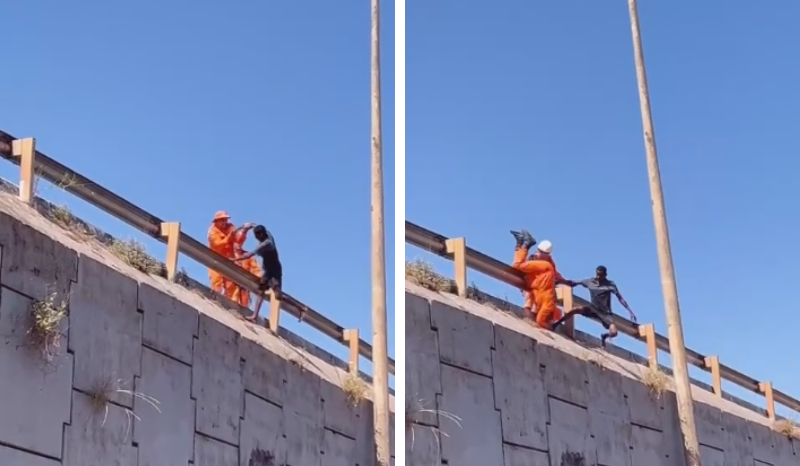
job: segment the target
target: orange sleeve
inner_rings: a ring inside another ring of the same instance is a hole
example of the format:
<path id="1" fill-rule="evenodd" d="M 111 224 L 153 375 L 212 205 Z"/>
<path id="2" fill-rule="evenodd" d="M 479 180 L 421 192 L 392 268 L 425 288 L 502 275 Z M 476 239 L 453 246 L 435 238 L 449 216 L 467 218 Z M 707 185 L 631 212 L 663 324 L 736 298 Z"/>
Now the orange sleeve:
<path id="1" fill-rule="evenodd" d="M 525 256 L 528 252 L 524 249 L 520 248 L 515 251 L 512 267 L 525 273 L 542 273 L 554 267 L 551 264 L 545 261 L 538 260 L 530 261 L 525 260 Z"/>
<path id="2" fill-rule="evenodd" d="M 225 246 L 231 242 L 233 235 L 231 234 L 225 234 L 215 228 L 209 230 L 208 238 L 209 244 L 211 249 L 216 249 L 221 248 Z"/>

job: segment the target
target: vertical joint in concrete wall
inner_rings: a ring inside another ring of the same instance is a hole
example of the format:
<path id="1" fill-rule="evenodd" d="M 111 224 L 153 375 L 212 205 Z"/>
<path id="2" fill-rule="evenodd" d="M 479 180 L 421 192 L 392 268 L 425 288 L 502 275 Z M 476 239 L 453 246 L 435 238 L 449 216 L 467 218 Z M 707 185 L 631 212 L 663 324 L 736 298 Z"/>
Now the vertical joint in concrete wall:
<path id="1" fill-rule="evenodd" d="M 160 227 L 160 233 L 162 238 L 166 239 L 167 243 L 166 263 L 167 276 L 168 280 L 173 281 L 175 280 L 178 270 L 178 265 L 180 233 L 180 222 L 163 222 Z"/>
<path id="2" fill-rule="evenodd" d="M 270 312 L 269 323 L 270 329 L 273 333 L 277 334 L 279 329 L 280 313 L 280 308 L 281 302 L 275 294 L 271 289 L 269 292 L 270 296 Z"/>
<path id="3" fill-rule="evenodd" d="M 773 389 L 771 382 L 759 382 L 759 391 L 765 396 L 766 402 L 766 408 L 767 414 L 769 419 L 775 421 L 775 407 Z"/>
<path id="4" fill-rule="evenodd" d="M 27 204 L 31 204 L 34 198 L 35 172 L 35 138 L 26 138 L 19 140 L 14 140 L 12 144 L 12 149 L 14 156 L 20 157 L 20 171 L 19 198 Z"/>
<path id="5" fill-rule="evenodd" d="M 718 396 L 718 397 L 722 397 L 722 382 L 720 369 L 719 356 L 708 356 L 704 358 L 704 364 L 707 369 L 711 372 L 712 380 L 712 386 L 714 394 Z"/>
<path id="6" fill-rule="evenodd" d="M 359 348 L 360 338 L 358 329 L 345 329 L 343 335 L 343 340 L 349 344 L 349 369 L 352 374 L 358 375 L 359 369 Z"/>
<path id="7" fill-rule="evenodd" d="M 573 309 L 574 305 L 573 300 L 573 288 L 562 284 L 558 289 L 562 303 L 564 313 L 566 313 Z M 575 333 L 574 319 L 569 319 L 563 323 L 562 327 L 564 334 L 573 339 L 575 338 L 574 331 Z"/>
<path id="8" fill-rule="evenodd" d="M 654 369 L 659 369 L 658 356 L 658 349 L 656 339 L 656 334 L 654 324 L 643 324 L 638 327 L 639 334 L 645 341 L 647 349 L 649 366 Z"/>
<path id="9" fill-rule="evenodd" d="M 455 271 L 455 282 L 456 282 L 458 297 L 467 298 L 467 274 L 466 251 L 466 242 L 464 237 L 446 240 L 446 252 L 453 256 Z"/>

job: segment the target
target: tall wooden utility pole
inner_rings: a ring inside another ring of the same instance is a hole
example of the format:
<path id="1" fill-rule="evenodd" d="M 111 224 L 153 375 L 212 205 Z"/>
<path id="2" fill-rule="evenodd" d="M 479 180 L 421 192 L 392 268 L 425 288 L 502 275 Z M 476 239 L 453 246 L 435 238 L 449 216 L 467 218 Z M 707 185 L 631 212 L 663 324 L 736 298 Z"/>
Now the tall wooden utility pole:
<path id="1" fill-rule="evenodd" d="M 684 444 L 685 466 L 701 466 L 691 391 L 675 275 L 672 257 L 655 139 L 640 31 L 638 12 L 636 0 L 628 0 L 636 71 L 638 84 L 651 195 L 661 279 L 668 327 L 668 333 L 675 385 L 678 412 Z"/>
<path id="2" fill-rule="evenodd" d="M 380 69 L 380 14 L 379 0 L 371 0 L 371 140 L 372 144 L 371 171 L 371 214 L 372 226 L 371 249 L 372 298 L 373 348 L 374 427 L 377 461 L 378 466 L 388 466 L 390 460 L 388 370 L 388 351 L 387 328 L 386 293 L 385 238 L 384 229 L 384 198 L 382 149 Z"/>

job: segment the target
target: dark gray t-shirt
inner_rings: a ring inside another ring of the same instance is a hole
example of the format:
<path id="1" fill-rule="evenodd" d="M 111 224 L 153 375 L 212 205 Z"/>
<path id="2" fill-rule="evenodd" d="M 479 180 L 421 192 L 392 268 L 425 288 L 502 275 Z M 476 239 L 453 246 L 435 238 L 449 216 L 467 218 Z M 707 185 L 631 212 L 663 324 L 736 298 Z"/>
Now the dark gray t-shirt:
<path id="1" fill-rule="evenodd" d="M 597 311 L 609 314 L 612 314 L 611 303 L 611 296 L 620 294 L 616 285 L 612 280 L 605 280 L 601 282 L 596 278 L 581 280 L 579 284 L 585 287 L 589 290 L 591 304 Z"/>
<path id="2" fill-rule="evenodd" d="M 268 271 L 271 273 L 278 273 L 282 272 L 282 267 L 279 258 L 277 247 L 274 238 L 268 230 L 267 233 L 267 238 L 258 244 L 253 251 L 253 255 L 258 255 L 262 260 L 264 271 Z"/>

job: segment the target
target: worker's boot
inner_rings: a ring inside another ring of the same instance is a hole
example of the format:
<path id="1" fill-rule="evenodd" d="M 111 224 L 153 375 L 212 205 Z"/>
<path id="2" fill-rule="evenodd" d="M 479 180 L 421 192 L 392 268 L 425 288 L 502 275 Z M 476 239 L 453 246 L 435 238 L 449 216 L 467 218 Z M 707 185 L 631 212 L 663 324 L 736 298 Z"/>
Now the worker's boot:
<path id="1" fill-rule="evenodd" d="M 511 230 L 510 232 L 514 237 L 516 241 L 516 248 L 518 249 L 522 247 L 524 242 L 524 237 L 522 233 L 518 231 Z"/>
<path id="2" fill-rule="evenodd" d="M 533 246 L 537 243 L 535 239 L 531 234 L 529 231 L 523 229 L 521 233 L 522 239 L 522 247 L 524 247 L 528 249 Z"/>

